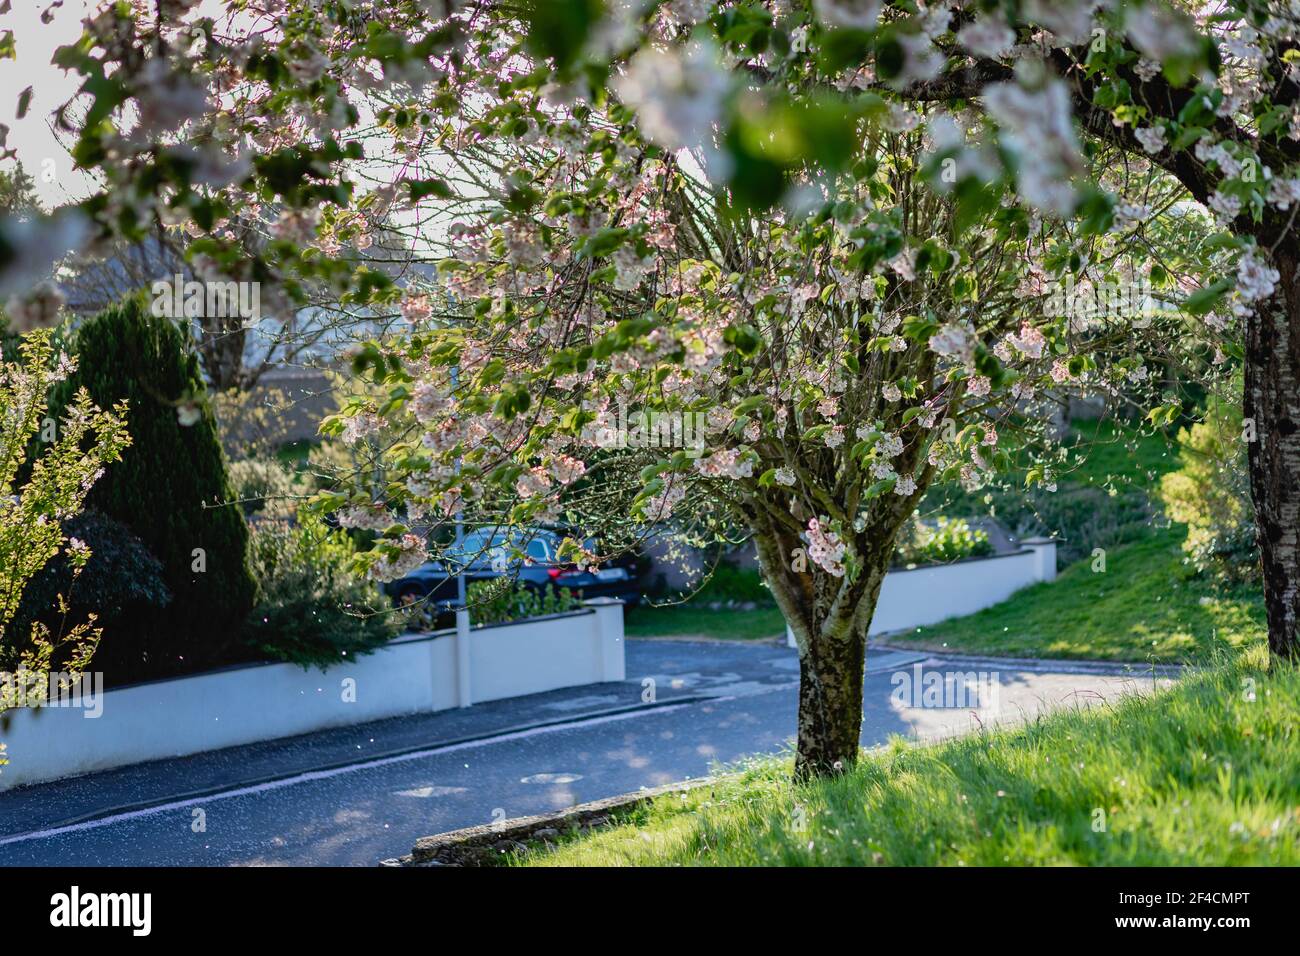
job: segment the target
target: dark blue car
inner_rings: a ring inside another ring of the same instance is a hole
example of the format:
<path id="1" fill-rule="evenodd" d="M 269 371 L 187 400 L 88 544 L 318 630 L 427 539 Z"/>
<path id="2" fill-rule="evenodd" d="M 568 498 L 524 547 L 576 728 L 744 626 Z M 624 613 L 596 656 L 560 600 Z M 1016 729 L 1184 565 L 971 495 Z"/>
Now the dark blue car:
<path id="1" fill-rule="evenodd" d="M 448 551 L 445 562 L 429 561 L 404 577 L 388 584 L 385 588 L 398 605 L 426 598 L 436 605 L 447 605 L 457 600 L 457 572 L 463 567 L 467 585 L 473 582 L 508 577 L 525 587 L 541 592 L 551 588 L 579 591 L 584 598 L 605 597 L 620 598 L 630 605 L 640 601 L 640 589 L 625 567 L 607 567 L 594 571 L 578 569 L 574 564 L 561 562 L 556 556 L 563 536 L 544 529 L 505 529 L 479 528 L 466 534 L 460 547 Z"/>

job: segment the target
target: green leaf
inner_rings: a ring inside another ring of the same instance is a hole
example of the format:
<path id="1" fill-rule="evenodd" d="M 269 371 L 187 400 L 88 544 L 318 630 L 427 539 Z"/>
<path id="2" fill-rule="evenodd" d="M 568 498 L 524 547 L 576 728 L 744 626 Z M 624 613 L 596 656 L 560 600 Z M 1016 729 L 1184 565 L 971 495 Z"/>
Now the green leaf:
<path id="1" fill-rule="evenodd" d="M 889 478 L 880 480 L 872 484 L 865 492 L 863 496 L 869 500 L 880 496 L 893 488 L 897 480 L 896 478 Z"/>
<path id="2" fill-rule="evenodd" d="M 82 92 L 90 94 L 94 99 L 87 110 L 83 128 L 88 130 L 95 126 L 128 98 L 128 91 L 125 85 L 118 80 L 100 75 L 88 77 L 82 88 Z"/>
<path id="3" fill-rule="evenodd" d="M 1088 187 L 1083 190 L 1076 212 L 1082 219 L 1081 227 L 1084 235 L 1104 235 L 1113 225 L 1113 200 L 1107 193 L 1094 187 Z"/>
<path id="4" fill-rule="evenodd" d="M 1174 402 L 1155 407 L 1148 412 L 1147 417 L 1156 427 L 1166 427 L 1173 423 L 1178 418 L 1182 411 L 1180 403 Z"/>
<path id="5" fill-rule="evenodd" d="M 865 61 L 870 51 L 873 38 L 871 31 L 850 28 L 832 30 L 823 35 L 818 49 L 820 69 L 827 74 L 838 74 L 851 65 L 860 64 Z"/>
<path id="6" fill-rule="evenodd" d="M 733 347 L 743 356 L 747 357 L 756 353 L 763 344 L 762 336 L 754 326 L 746 324 L 729 326 L 724 332 L 723 337 L 725 342 Z"/>
<path id="7" fill-rule="evenodd" d="M 605 4 L 600 0 L 528 0 L 524 5 L 523 14 L 527 27 L 526 48 L 537 56 L 551 58 L 558 69 L 563 70 L 573 64 L 582 50 L 594 24 L 602 18 Z"/>
<path id="8" fill-rule="evenodd" d="M 973 177 L 963 177 L 956 185 L 954 192 L 956 206 L 953 219 L 955 229 L 958 235 L 975 225 L 981 223 L 999 207 L 1002 193 L 1001 186 L 986 184 Z"/>
<path id="9" fill-rule="evenodd" d="M 454 192 L 444 180 L 435 178 L 416 180 L 406 180 L 409 188 L 411 201 L 416 202 L 427 196 L 433 196 L 445 199 L 452 198 Z"/>
<path id="10" fill-rule="evenodd" d="M 608 256 L 624 244 L 629 235 L 629 229 L 622 227 L 604 227 L 592 234 L 581 246 L 579 250 L 579 255 L 586 258 L 599 258 Z"/>
<path id="11" fill-rule="evenodd" d="M 1192 315 L 1203 315 L 1211 311 L 1228 291 L 1233 287 L 1234 283 L 1233 279 L 1225 277 L 1194 293 L 1184 300 L 1182 307 L 1185 312 Z"/>

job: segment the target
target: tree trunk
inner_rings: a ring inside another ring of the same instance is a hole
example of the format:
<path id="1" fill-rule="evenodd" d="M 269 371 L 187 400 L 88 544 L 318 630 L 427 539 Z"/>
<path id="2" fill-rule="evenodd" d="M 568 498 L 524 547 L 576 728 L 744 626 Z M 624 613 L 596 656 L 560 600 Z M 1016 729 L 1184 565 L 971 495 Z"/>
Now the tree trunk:
<path id="1" fill-rule="evenodd" d="M 868 630 L 893 553 L 899 528 L 913 510 L 914 500 L 897 501 L 860 535 L 855 548 L 860 558 L 860 573 L 851 581 L 789 558 L 803 550 L 800 537 L 766 519 L 760 510 L 750 516 L 762 573 L 798 643 L 800 663 L 795 778 L 802 779 L 843 772 L 853 765 L 858 757 L 863 707 L 863 683 Z"/>
<path id="2" fill-rule="evenodd" d="M 858 754 L 863 705 L 863 687 L 866 641 L 865 630 L 855 628 L 843 636 L 834 638 L 815 637 L 800 659 L 797 748 L 795 775 L 799 779 L 841 772 L 853 764 Z"/>
<path id="3" fill-rule="evenodd" d="M 1281 278 L 1276 292 L 1247 323 L 1245 375 L 1244 416 L 1255 423 L 1255 440 L 1248 443 L 1251 487 L 1261 554 L 1270 651 L 1275 655 L 1293 660 L 1300 656 L 1297 626 L 1300 621 L 1300 245 L 1292 242 L 1279 247 L 1274 259 Z"/>

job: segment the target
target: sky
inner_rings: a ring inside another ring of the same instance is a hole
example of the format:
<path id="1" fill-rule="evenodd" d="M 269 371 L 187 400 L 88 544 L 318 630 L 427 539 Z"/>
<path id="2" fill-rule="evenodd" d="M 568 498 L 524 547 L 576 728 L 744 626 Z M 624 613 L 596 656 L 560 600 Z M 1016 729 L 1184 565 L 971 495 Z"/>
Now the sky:
<path id="1" fill-rule="evenodd" d="M 16 42 L 16 60 L 0 60 L 0 122 L 10 127 L 8 146 L 17 150 L 18 158 L 34 181 L 38 196 L 47 209 L 85 198 L 92 190 L 93 183 L 83 174 L 76 171 L 66 150 L 57 140 L 52 129 L 52 111 L 77 91 L 77 77 L 51 65 L 50 60 L 56 48 L 74 41 L 82 33 L 81 22 L 86 15 L 90 0 L 66 0 L 61 8 L 55 9 L 50 24 L 41 24 L 40 15 L 49 4 L 49 0 L 12 0 L 10 13 L 0 15 L 0 31 L 13 30 Z M 32 101 L 25 119 L 16 119 L 17 101 L 20 93 L 30 85 L 33 91 Z"/>
<path id="2" fill-rule="evenodd" d="M 74 169 L 70 156 L 54 135 L 52 113 L 78 90 L 79 77 L 50 64 L 55 49 L 75 41 L 82 34 L 82 22 L 91 12 L 100 8 L 109 0 L 64 0 L 61 6 L 53 7 L 54 0 L 10 0 L 10 12 L 0 15 L 0 33 L 13 30 L 16 43 L 16 58 L 0 60 L 0 122 L 10 127 L 8 144 L 33 180 L 40 202 L 49 209 L 83 199 L 94 191 L 94 180 Z M 203 0 L 196 15 L 219 16 L 227 11 L 222 0 Z M 19 94 L 29 85 L 34 93 L 27 115 L 21 120 L 15 118 Z M 40 18 L 45 10 L 51 9 L 51 22 L 42 23 Z"/>

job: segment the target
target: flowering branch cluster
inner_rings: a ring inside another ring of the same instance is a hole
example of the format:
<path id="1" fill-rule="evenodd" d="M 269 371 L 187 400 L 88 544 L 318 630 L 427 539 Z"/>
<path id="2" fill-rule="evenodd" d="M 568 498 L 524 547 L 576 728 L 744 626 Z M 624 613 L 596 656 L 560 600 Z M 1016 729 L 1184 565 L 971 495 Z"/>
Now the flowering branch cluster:
<path id="1" fill-rule="evenodd" d="M 1244 239 L 1176 254 L 1162 240 L 1206 234 L 1206 223 L 1180 208 L 1166 173 L 1195 158 L 1219 192 L 1261 222 L 1296 207 L 1290 161 L 1290 21 L 1283 14 L 1247 30 L 1256 13 L 1198 24 L 1159 5 L 1080 2 L 956 5 L 848 0 L 505 5 L 434 0 L 248 0 L 218 22 L 187 1 L 171 0 L 166 18 L 108 4 L 56 59 L 87 82 L 59 119 L 75 133 L 77 161 L 102 172 L 106 188 L 81 210 L 99 237 L 185 230 L 189 257 L 204 275 L 260 281 L 293 303 L 311 283 L 333 290 L 339 307 L 407 330 L 357 347 L 351 355 L 364 389 L 322 429 L 357 448 L 357 466 L 321 504 L 347 525 L 381 533 L 365 563 L 377 578 L 398 577 L 446 539 L 441 526 L 458 516 L 511 525 L 621 520 L 730 534 L 733 527 L 812 545 L 819 569 L 852 582 L 936 478 L 978 484 L 1006 462 L 1013 434 L 1044 431 L 1044 406 L 1079 388 L 1154 399 L 1147 354 L 1195 364 L 1198 341 L 1231 350 L 1230 318 L 1271 291 L 1266 253 Z M 1043 309 L 1061 283 L 1096 289 L 1142 279 L 1158 290 L 1135 314 L 1078 316 Z M 629 410 L 659 414 L 667 440 L 608 443 Z M 1152 145 L 1152 162 L 1115 163 L 1113 129 Z M 1140 101 L 1161 82 L 1183 98 L 1176 120 Z M 1205 274 L 1235 255 L 1239 280 L 1215 285 Z M 704 444 L 673 443 L 698 419 Z M 1046 462 L 1030 478 L 1051 484 Z"/>
<path id="2" fill-rule="evenodd" d="M 84 543 L 65 537 L 61 523 L 76 514 L 106 465 L 117 460 L 130 441 L 125 429 L 125 404 L 104 411 L 94 406 L 84 388 L 76 394 L 62 422 L 44 419 L 49 388 L 72 372 L 71 359 L 54 351 L 48 331 L 37 331 L 23 338 L 20 361 L 0 363 L 0 670 L 10 673 L 21 671 L 39 685 L 59 645 L 65 646 L 69 664 L 60 669 L 70 674 L 78 672 L 93 652 L 98 635 L 92 621 L 78 622 L 64 634 L 54 635 L 38 623 L 30 634 L 18 634 L 10 627 L 27 582 L 62 550 L 77 574 L 91 555 Z M 15 701 L 0 695 L 0 712 Z M 30 454 L 36 441 L 44 446 L 37 457 Z M 6 684 L 11 693 L 21 686 Z"/>

